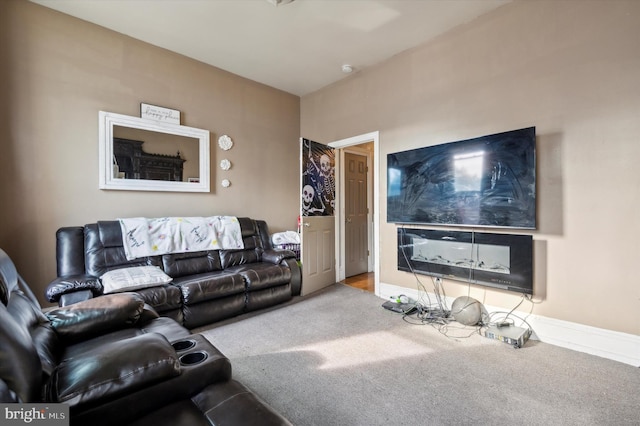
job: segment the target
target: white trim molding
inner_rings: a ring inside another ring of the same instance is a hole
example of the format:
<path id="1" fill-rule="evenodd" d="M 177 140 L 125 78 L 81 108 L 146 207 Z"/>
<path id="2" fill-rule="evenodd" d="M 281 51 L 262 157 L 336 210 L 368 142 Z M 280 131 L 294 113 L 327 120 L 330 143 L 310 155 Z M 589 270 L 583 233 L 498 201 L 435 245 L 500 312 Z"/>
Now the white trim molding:
<path id="1" fill-rule="evenodd" d="M 521 318 L 526 318 L 526 322 L 530 325 L 534 332 L 531 338 L 545 343 L 609 359 L 631 365 L 635 367 L 640 367 L 640 336 L 609 330 L 523 312 L 515 311 L 516 315 Z M 398 296 L 402 294 L 415 300 L 419 300 L 420 294 L 418 290 L 380 282 L 378 296 L 385 300 L 389 300 L 391 296 Z M 504 308 L 485 305 L 486 309 L 490 312 L 506 310 Z M 446 302 L 450 307 L 454 298 L 446 297 Z M 430 298 L 435 295 L 429 294 Z"/>
<path id="2" fill-rule="evenodd" d="M 378 195 L 380 191 L 379 159 L 380 155 L 380 138 L 379 131 L 371 132 L 328 143 L 328 146 L 337 149 L 345 148 L 364 143 L 373 142 L 373 150 L 373 261 L 375 294 L 378 295 L 380 267 L 380 221 L 379 217 L 380 205 L 380 198 Z M 335 231 L 336 239 L 336 255 L 341 257 L 336 259 L 336 264 L 339 265 L 336 269 L 336 281 L 344 280 L 344 268 L 342 259 L 344 258 L 344 238 L 339 238 L 343 231 L 342 226 L 344 219 L 344 208 L 339 201 L 342 197 L 342 193 L 336 202 L 337 204 L 336 225 Z M 341 175 L 336 184 L 342 186 Z M 336 167 L 341 163 L 337 160 Z"/>

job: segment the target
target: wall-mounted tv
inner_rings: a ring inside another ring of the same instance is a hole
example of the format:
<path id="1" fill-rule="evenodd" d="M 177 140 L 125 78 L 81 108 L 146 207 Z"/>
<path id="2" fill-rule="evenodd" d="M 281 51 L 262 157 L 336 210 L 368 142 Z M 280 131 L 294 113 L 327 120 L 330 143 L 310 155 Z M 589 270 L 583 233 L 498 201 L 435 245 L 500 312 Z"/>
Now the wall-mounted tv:
<path id="1" fill-rule="evenodd" d="M 457 280 L 527 294 L 533 294 L 533 240 L 531 235 L 515 235 L 461 231 L 431 230 L 399 227 L 397 231 L 398 235 L 398 244 L 397 265 L 399 270 Z"/>
<path id="2" fill-rule="evenodd" d="M 471 139 L 420 148 L 387 155 L 387 223 L 414 223 L 418 224 L 520 228 L 525 229 L 536 229 L 536 157 L 535 126 Z"/>

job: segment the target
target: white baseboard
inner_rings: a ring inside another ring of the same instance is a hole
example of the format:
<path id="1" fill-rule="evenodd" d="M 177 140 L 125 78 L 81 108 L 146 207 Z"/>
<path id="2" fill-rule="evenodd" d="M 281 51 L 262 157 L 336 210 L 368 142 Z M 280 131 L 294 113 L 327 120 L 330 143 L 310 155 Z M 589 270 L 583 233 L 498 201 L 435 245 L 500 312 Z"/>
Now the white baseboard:
<path id="1" fill-rule="evenodd" d="M 632 365 L 640 368 L 640 336 L 618 332 L 547 317 L 515 311 L 514 314 L 521 318 L 526 318 L 526 322 L 530 325 L 534 332 L 532 338 L 547 343 Z M 388 301 L 391 296 L 403 294 L 415 300 L 419 299 L 420 295 L 417 289 L 406 288 L 380 282 L 378 289 L 378 296 Z M 505 308 L 484 305 L 488 312 L 505 311 Z M 455 298 L 447 297 L 446 302 L 449 308 Z M 429 294 L 432 300 L 435 300 L 433 294 Z"/>

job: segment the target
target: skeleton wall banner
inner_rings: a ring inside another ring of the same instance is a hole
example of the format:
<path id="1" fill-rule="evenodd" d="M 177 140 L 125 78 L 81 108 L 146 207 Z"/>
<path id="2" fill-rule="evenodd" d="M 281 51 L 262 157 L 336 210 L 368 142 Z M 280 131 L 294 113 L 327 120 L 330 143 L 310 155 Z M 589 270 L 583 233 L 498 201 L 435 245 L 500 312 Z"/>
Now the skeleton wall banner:
<path id="1" fill-rule="evenodd" d="M 325 145 L 302 138 L 302 192 L 301 196 L 302 216 L 333 216 L 335 204 L 335 158 L 334 149 Z"/>

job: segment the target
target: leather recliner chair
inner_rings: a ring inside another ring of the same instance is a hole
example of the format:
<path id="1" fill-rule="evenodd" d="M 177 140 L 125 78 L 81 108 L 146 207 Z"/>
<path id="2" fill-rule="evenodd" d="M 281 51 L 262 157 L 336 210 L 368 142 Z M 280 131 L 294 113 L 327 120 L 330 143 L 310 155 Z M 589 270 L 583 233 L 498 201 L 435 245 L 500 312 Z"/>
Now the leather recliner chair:
<path id="1" fill-rule="evenodd" d="M 116 424 L 190 425 L 207 424 L 263 424 L 284 425 L 291 424 L 238 382 L 231 380 L 231 365 L 229 360 L 201 335 L 193 334 L 171 319 L 158 316 L 136 293 L 122 293 L 110 295 L 43 312 L 31 291 L 18 274 L 10 258 L 0 248 L 0 401 L 14 403 L 62 403 L 70 405 L 71 424 L 111 425 Z"/>

